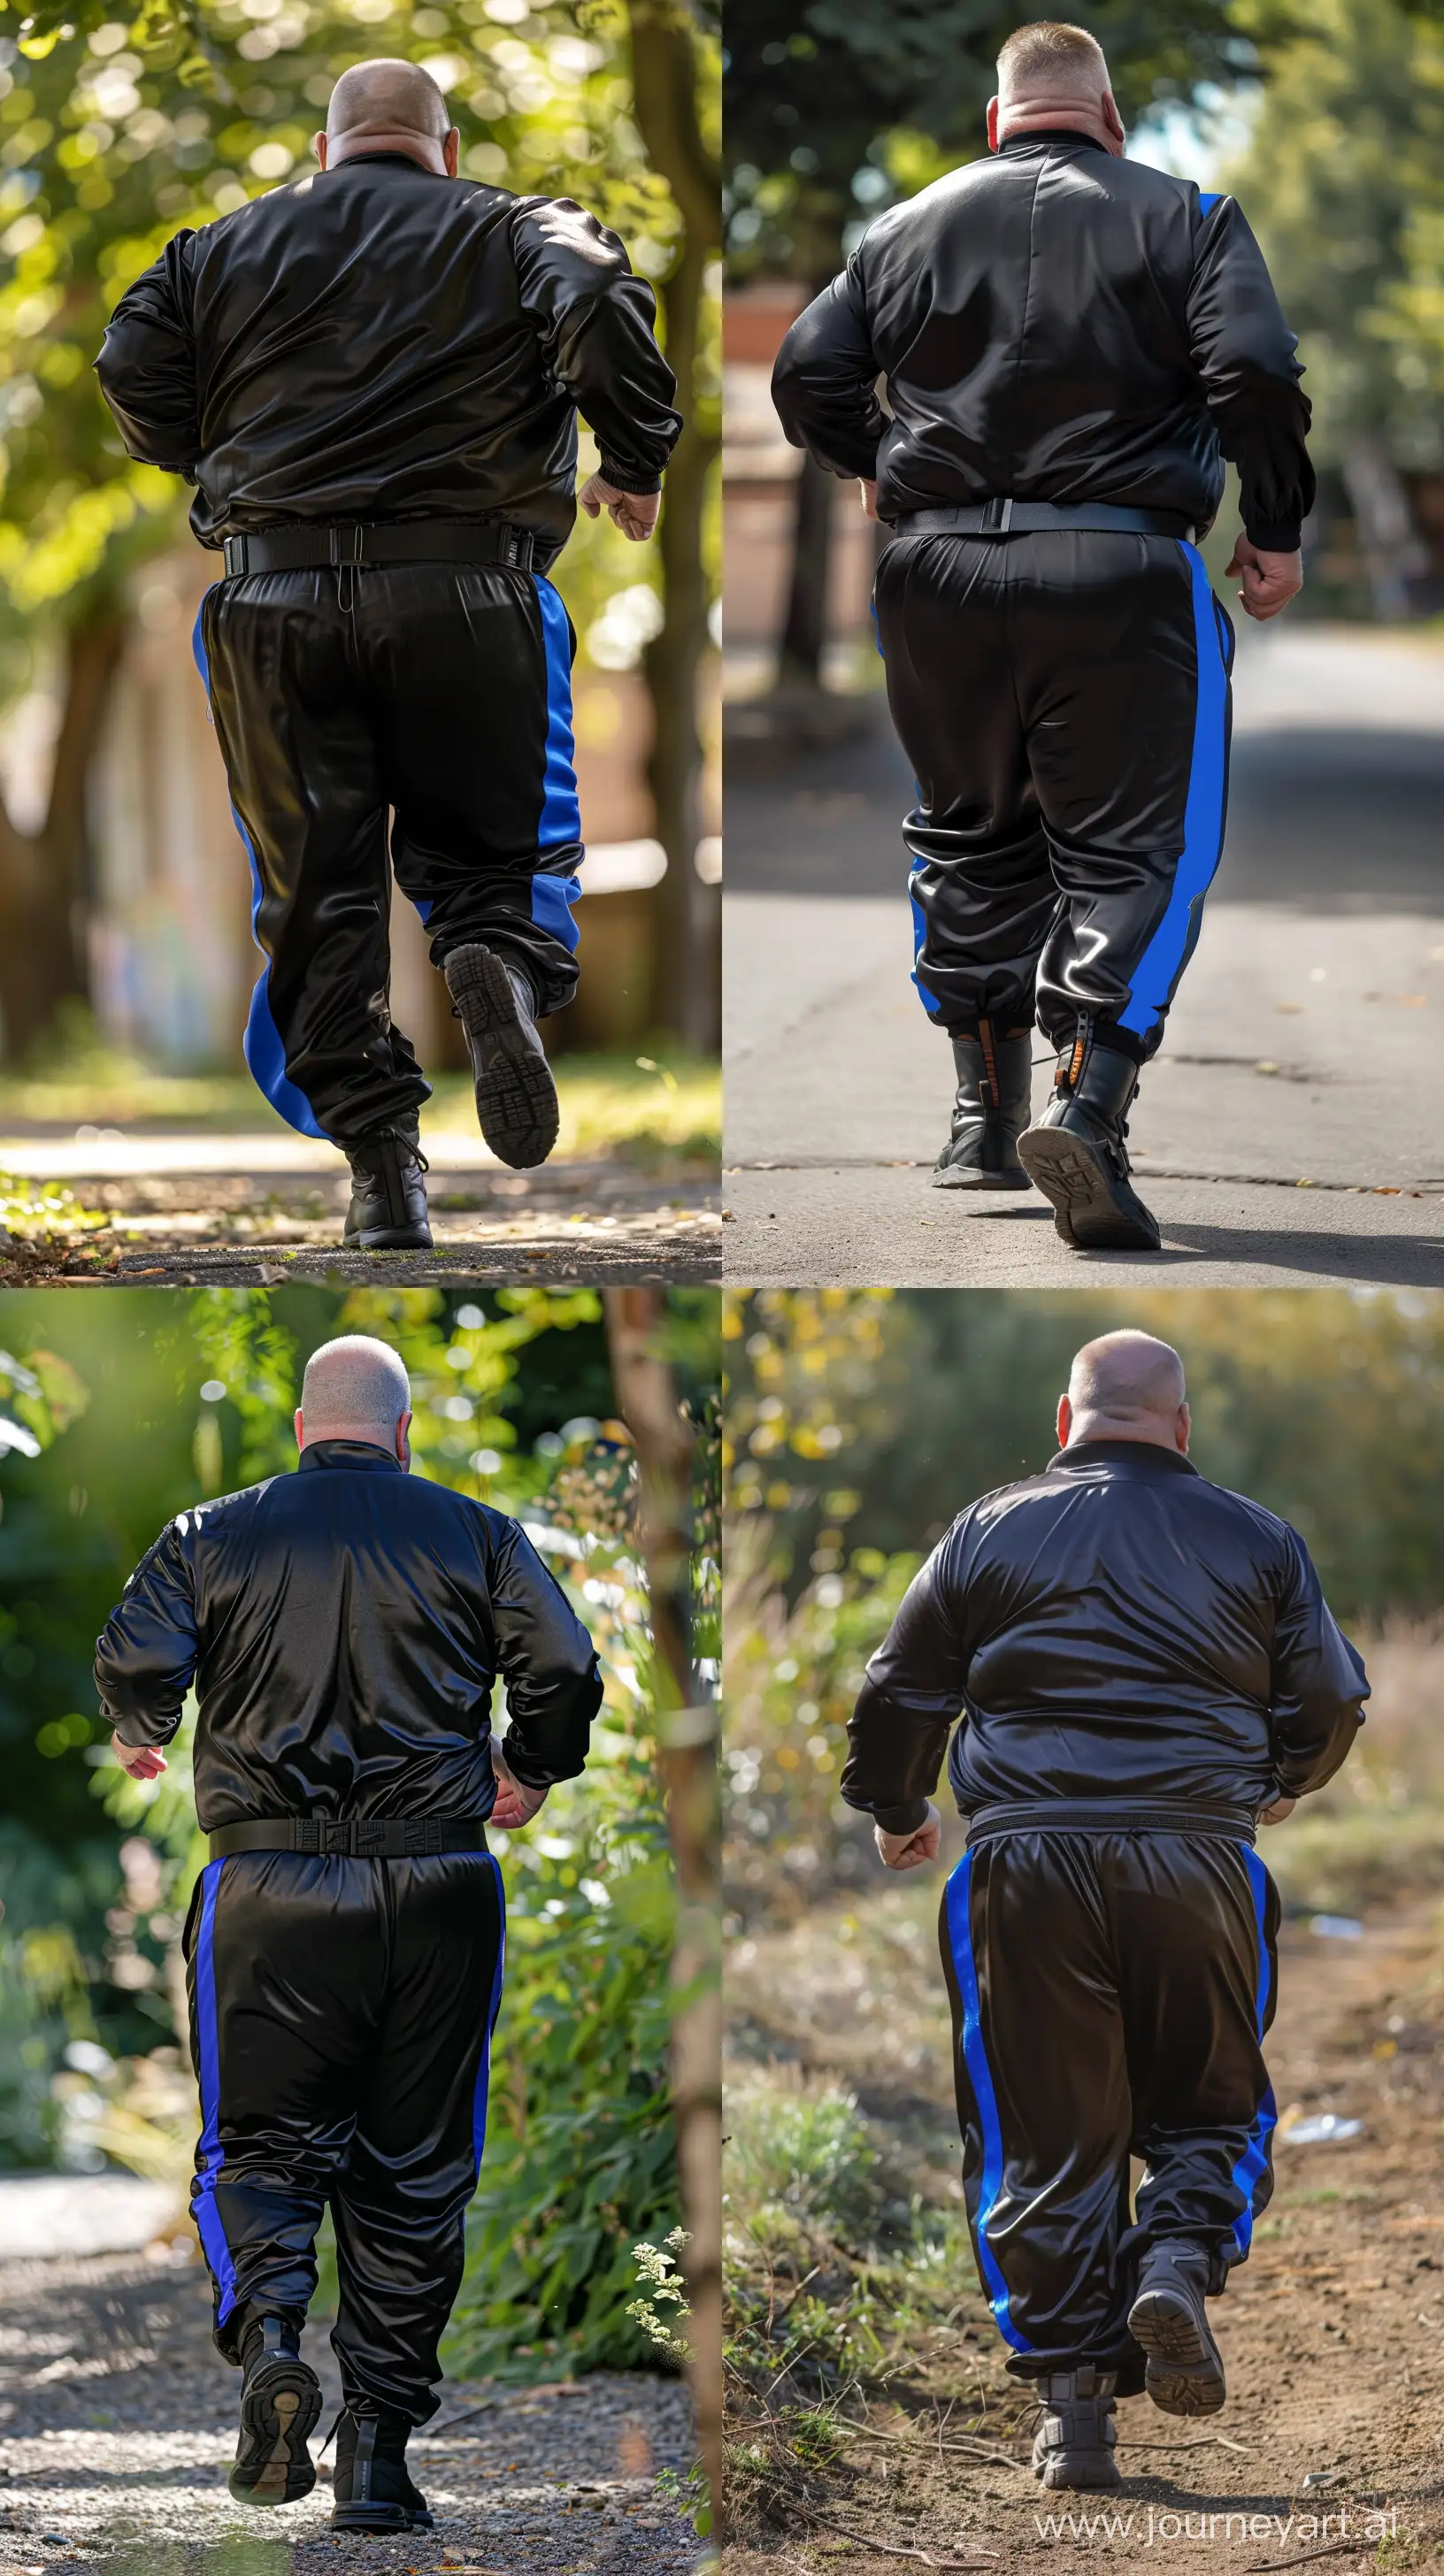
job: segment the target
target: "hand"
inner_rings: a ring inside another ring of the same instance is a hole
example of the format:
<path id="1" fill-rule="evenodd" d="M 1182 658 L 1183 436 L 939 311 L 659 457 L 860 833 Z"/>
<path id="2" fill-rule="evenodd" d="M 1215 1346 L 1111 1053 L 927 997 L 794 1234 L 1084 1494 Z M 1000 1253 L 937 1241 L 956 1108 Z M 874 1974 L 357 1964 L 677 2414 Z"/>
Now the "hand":
<path id="1" fill-rule="evenodd" d="M 1280 1796 L 1269 1806 L 1260 1811 L 1258 1821 L 1265 1826 L 1271 1826 L 1283 1823 L 1292 1813 L 1297 1803 L 1294 1797 Z"/>
<path id="2" fill-rule="evenodd" d="M 877 505 L 877 481 L 863 478 L 859 485 L 865 515 L 871 520 L 876 521 L 878 516 Z"/>
<path id="3" fill-rule="evenodd" d="M 1302 588 L 1303 575 L 1301 553 L 1297 549 L 1290 553 L 1270 552 L 1256 547 L 1241 530 L 1226 570 L 1228 576 L 1240 576 L 1243 586 L 1238 596 L 1245 613 L 1257 622 L 1264 622 L 1278 614 Z"/>
<path id="4" fill-rule="evenodd" d="M 941 1841 L 941 1819 L 937 1807 L 929 1799 L 925 1821 L 908 1834 L 888 1834 L 879 1825 L 874 1827 L 875 1843 L 884 1866 L 891 1870 L 907 1870 L 935 1861 L 939 1856 Z"/>
<path id="5" fill-rule="evenodd" d="M 134 1780 L 144 1781 L 156 1778 L 169 1766 L 159 1748 L 152 1746 L 134 1747 L 124 1743 L 114 1732 L 111 1739 L 112 1751 L 121 1768 Z"/>
<path id="6" fill-rule="evenodd" d="M 652 535 L 660 511 L 661 493 L 637 494 L 618 491 L 598 472 L 590 476 L 578 495 L 581 508 L 591 518 L 596 519 L 604 506 L 613 522 L 631 542 L 641 542 Z"/>
<path id="7" fill-rule="evenodd" d="M 523 1828 L 533 1819 L 545 1801 L 547 1789 L 535 1789 L 518 1782 L 511 1772 L 499 1747 L 493 1742 L 491 1748 L 492 1765 L 498 1782 L 498 1793 L 489 1821 L 499 1829 L 511 1831 Z"/>

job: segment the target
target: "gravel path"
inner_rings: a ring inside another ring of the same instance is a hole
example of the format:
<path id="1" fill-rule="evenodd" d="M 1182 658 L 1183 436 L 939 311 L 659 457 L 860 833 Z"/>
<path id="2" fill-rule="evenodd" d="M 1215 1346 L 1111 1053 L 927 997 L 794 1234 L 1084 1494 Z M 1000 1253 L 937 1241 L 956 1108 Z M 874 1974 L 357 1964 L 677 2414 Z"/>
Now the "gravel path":
<path id="1" fill-rule="evenodd" d="M 0 2576 L 51 2576 L 60 2569 L 118 2576 L 345 2576 L 362 2567 L 380 2576 L 614 2576 L 682 2576 L 705 2558 L 688 2522 L 657 2488 L 658 2470 L 686 2471 L 693 2454 L 687 2396 L 677 2383 L 644 2373 L 595 2374 L 573 2383 L 517 2391 L 486 2383 L 447 2385 L 435 2423 L 414 2439 L 408 2457 L 436 2516 L 436 2531 L 392 2540 L 332 2537 L 329 2453 L 311 2498 L 271 2513 L 234 2505 L 224 2484 L 234 2447 L 238 2377 L 211 2347 L 208 2284 L 199 2263 L 132 2254 L 0 2264 Z M 335 2368 L 323 2330 L 307 2336 L 307 2353 L 323 2379 L 326 2428 L 340 2403 Z"/>

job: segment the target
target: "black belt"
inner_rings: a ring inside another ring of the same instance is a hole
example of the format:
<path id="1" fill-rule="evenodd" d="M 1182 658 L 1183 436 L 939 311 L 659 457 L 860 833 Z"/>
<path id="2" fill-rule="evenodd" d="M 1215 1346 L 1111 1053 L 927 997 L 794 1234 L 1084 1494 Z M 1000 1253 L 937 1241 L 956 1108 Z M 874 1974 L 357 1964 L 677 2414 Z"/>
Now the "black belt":
<path id="1" fill-rule="evenodd" d="M 893 524 L 897 535 L 968 534 L 997 535 L 1059 529 L 1132 532 L 1190 539 L 1195 522 L 1182 512 L 1100 503 L 1068 505 L 994 497 L 978 504 L 941 507 L 902 513 Z"/>
<path id="2" fill-rule="evenodd" d="M 212 1860 L 252 1851 L 285 1850 L 317 1856 L 404 1858 L 454 1853 L 483 1853 L 488 1849 L 483 1824 L 469 1819 L 440 1816 L 424 1816 L 398 1819 L 294 1817 L 236 1823 L 210 1832 L 209 1851 Z"/>
<path id="3" fill-rule="evenodd" d="M 274 529 L 228 537 L 224 542 L 225 577 L 289 569 L 430 562 L 499 566 L 522 571 L 531 570 L 537 541 L 532 531 L 502 523 L 416 520 L 375 526 L 357 524 Z"/>
<path id="4" fill-rule="evenodd" d="M 1179 1832 L 1254 1843 L 1256 1839 L 1256 1812 L 1245 1807 L 1125 1799 L 1106 1801 L 1033 1800 L 985 1806 L 968 1818 L 967 1841 L 970 1846 L 978 1841 L 1022 1830 Z"/>

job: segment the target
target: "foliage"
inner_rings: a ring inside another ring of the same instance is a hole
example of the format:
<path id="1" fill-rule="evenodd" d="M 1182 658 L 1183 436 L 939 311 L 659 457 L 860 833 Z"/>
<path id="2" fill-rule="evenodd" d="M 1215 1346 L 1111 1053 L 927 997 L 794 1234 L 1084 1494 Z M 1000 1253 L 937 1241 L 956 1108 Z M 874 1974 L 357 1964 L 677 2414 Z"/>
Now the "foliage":
<path id="1" fill-rule="evenodd" d="M 1437 470 L 1444 458 L 1444 30 L 1433 11 L 1411 12 L 1396 0 L 1321 0 L 1307 24 L 1267 50 L 1268 91 L 1248 150 L 1227 183 L 1236 188 L 1264 245 L 1285 310 L 1298 332 L 1315 410 L 1314 450 L 1321 461 L 1338 464 L 1359 436 L 1382 435 L 1400 465 Z"/>
<path id="2" fill-rule="evenodd" d="M 652 2344 L 680 2365 L 686 2362 L 690 2349 L 686 2336 L 677 2329 L 689 2312 L 685 2289 L 679 2268 L 680 2254 L 689 2240 L 688 2231 L 678 2226 L 659 2248 L 644 2240 L 633 2248 L 633 2259 L 642 2287 L 639 2296 L 630 2303 L 627 2313 L 642 2328 Z"/>

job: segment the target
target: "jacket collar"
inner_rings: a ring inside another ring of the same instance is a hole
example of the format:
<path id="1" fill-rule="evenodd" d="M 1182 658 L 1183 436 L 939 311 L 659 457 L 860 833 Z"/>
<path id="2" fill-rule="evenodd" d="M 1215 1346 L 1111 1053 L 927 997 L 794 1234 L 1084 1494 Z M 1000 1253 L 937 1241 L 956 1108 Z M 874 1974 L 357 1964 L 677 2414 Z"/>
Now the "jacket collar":
<path id="1" fill-rule="evenodd" d="M 999 145 L 996 157 L 1015 156 L 1031 149 L 1063 146 L 1084 148 L 1101 152 L 1105 149 L 1094 136 L 1081 129 L 1060 128 L 1023 130 L 1008 137 Z"/>
<path id="2" fill-rule="evenodd" d="M 360 1472 L 404 1472 L 396 1456 L 368 1442 L 335 1439 L 310 1443 L 301 1452 L 297 1472 L 337 1469 Z"/>
<path id="3" fill-rule="evenodd" d="M 1099 1440 L 1079 1443 L 1054 1456 L 1045 1473 L 1066 1473 L 1098 1464 L 1124 1468 L 1138 1474 L 1183 1474 L 1196 1477 L 1199 1473 L 1190 1460 L 1177 1450 L 1148 1442 Z"/>

